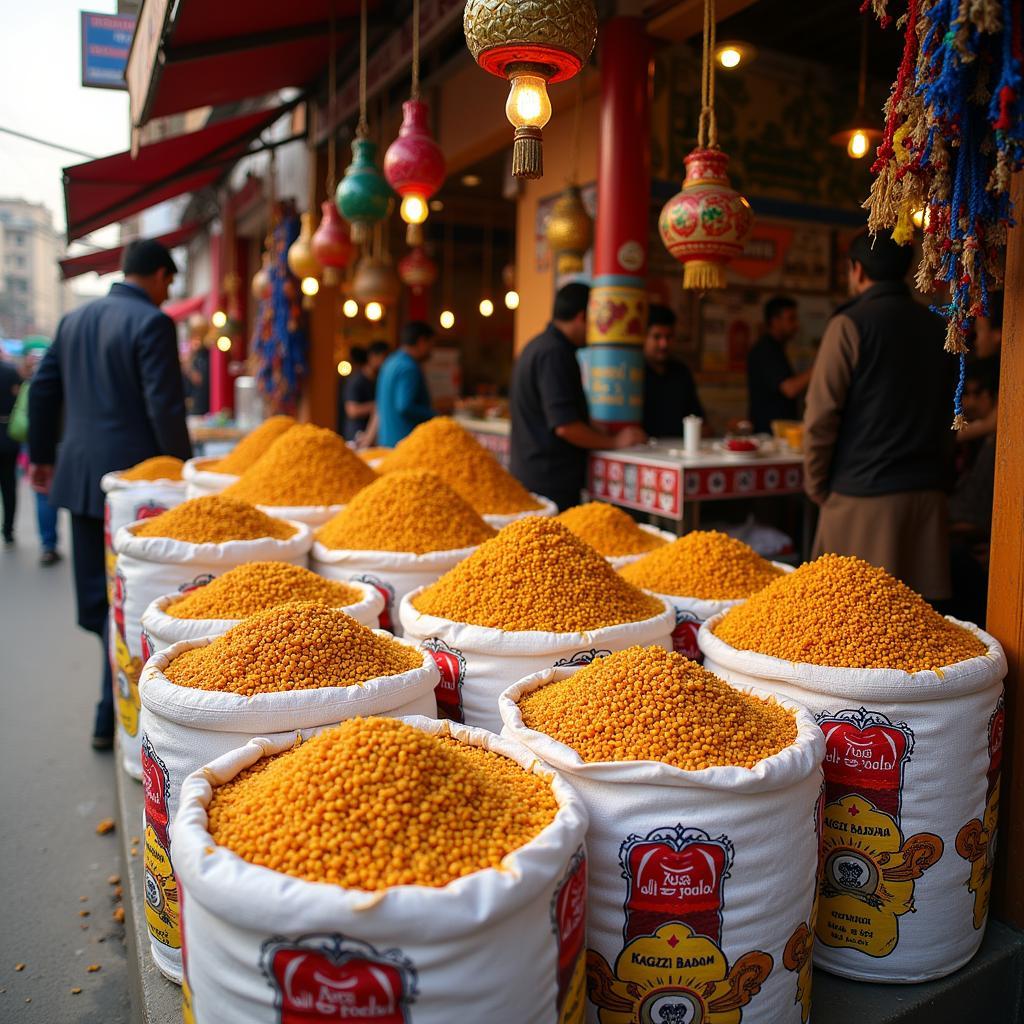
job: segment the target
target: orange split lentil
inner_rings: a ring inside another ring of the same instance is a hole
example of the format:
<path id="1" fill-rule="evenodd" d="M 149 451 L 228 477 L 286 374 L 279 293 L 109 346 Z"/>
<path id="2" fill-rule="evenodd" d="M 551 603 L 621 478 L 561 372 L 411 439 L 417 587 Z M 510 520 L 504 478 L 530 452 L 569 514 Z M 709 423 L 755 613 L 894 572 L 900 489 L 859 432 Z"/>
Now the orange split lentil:
<path id="1" fill-rule="evenodd" d="M 480 514 L 508 514 L 538 510 L 542 507 L 519 482 L 470 434 L 451 417 L 435 417 L 418 426 L 389 453 L 385 455 L 377 468 L 381 474 L 401 470 L 427 470 L 437 474 Z"/>
<path id="2" fill-rule="evenodd" d="M 194 543 L 224 543 L 229 541 L 250 540 L 265 538 L 286 539 L 295 535 L 295 527 L 283 520 L 274 518 L 246 503 L 219 495 L 208 495 L 192 499 L 155 517 L 145 520 L 134 529 L 134 536 L 163 537 Z"/>
<path id="3" fill-rule="evenodd" d="M 986 647 L 976 635 L 942 617 L 919 595 L 884 570 L 855 557 L 826 554 L 774 582 L 743 604 L 729 610 L 713 632 L 729 645 L 795 662 L 847 668 L 883 668 L 913 672 L 942 668 L 986 653 Z"/>
<path id="4" fill-rule="evenodd" d="M 120 479 L 127 481 L 152 481 L 163 480 L 180 481 L 182 476 L 183 461 L 173 456 L 154 456 L 120 472 Z"/>
<path id="5" fill-rule="evenodd" d="M 555 517 L 587 544 L 606 557 L 624 556 L 646 552 L 662 547 L 667 543 L 665 539 L 643 529 L 623 510 L 604 502 L 590 502 L 569 509 Z"/>
<path id="6" fill-rule="evenodd" d="M 377 474 L 356 455 L 334 431 L 309 424 L 302 424 L 292 428 L 280 436 L 257 462 L 222 493 L 258 505 L 303 507 L 338 505 L 346 503 L 359 491 L 377 478 Z"/>
<path id="7" fill-rule="evenodd" d="M 172 661 L 165 672 L 168 679 L 181 686 L 251 696 L 255 694 L 327 687 L 360 686 L 371 679 L 401 674 L 422 666 L 422 654 L 366 627 L 341 610 L 316 602 L 293 602 L 262 611 L 247 618 L 207 646 L 188 649 Z"/>
<path id="8" fill-rule="evenodd" d="M 518 704 L 526 727 L 548 735 L 577 752 L 585 762 L 656 760 L 691 772 L 717 766 L 753 767 L 761 760 L 777 753 L 794 742 L 797 732 L 795 715 L 772 699 L 745 694 L 691 660 L 658 647 L 635 646 L 596 660 L 567 678 L 545 685 L 522 698 Z"/>
<path id="9" fill-rule="evenodd" d="M 205 464 L 203 468 L 209 471 L 231 475 L 241 475 L 260 458 L 279 437 L 296 425 L 295 419 L 287 415 L 275 415 L 267 419 L 238 442 L 231 452 L 218 461 Z"/>
<path id="10" fill-rule="evenodd" d="M 749 597 L 782 575 L 783 571 L 742 542 L 718 531 L 694 531 L 618 570 L 623 578 L 644 589 L 667 595 L 689 597 L 705 600 L 735 600 Z"/>
<path id="11" fill-rule="evenodd" d="M 240 620 L 265 609 L 292 602 L 319 602 L 332 607 L 350 606 L 363 600 L 363 592 L 347 583 L 330 581 L 301 566 L 275 561 L 243 563 L 208 583 L 176 599 L 165 608 L 166 614 L 174 618 L 196 620 Z"/>
<path id="12" fill-rule="evenodd" d="M 349 889 L 380 891 L 397 885 L 443 886 L 475 871 L 499 867 L 506 856 L 533 840 L 556 816 L 558 807 L 549 779 L 530 773 L 505 756 L 444 737 L 431 736 L 401 721 L 387 718 L 356 718 L 323 732 L 265 763 L 261 761 L 215 791 L 209 807 L 209 831 L 214 841 L 251 863 L 309 881 L 332 883 Z"/>
<path id="13" fill-rule="evenodd" d="M 623 580 L 604 559 L 557 520 L 541 517 L 528 517 L 510 524 L 412 600 L 417 611 L 459 622 L 512 631 L 581 632 L 616 624 L 650 619 L 664 611 L 662 603 Z"/>
<path id="14" fill-rule="evenodd" d="M 448 551 L 473 547 L 497 534 L 467 502 L 435 474 L 424 471 L 400 471 L 381 477 L 354 497 L 351 502 L 318 531 L 316 538 L 327 547 L 334 549 L 395 551 L 419 554 L 436 551 Z"/>

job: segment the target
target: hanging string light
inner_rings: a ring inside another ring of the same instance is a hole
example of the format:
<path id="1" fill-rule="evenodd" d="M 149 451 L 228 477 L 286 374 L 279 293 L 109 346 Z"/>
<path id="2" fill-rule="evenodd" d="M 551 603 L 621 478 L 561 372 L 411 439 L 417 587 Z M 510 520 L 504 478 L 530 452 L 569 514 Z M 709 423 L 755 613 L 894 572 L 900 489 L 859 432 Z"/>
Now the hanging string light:
<path id="1" fill-rule="evenodd" d="M 494 303 L 490 297 L 492 284 L 492 245 L 493 241 L 491 224 L 488 220 L 484 235 L 482 278 L 482 297 L 478 307 L 481 315 L 487 319 L 494 314 Z"/>
<path id="2" fill-rule="evenodd" d="M 419 98 L 419 41 L 420 19 L 419 0 L 413 0 L 413 15 L 412 81 L 410 99 L 403 104 L 403 120 L 398 136 L 385 153 L 383 168 L 386 179 L 401 197 L 400 216 L 407 225 L 407 243 L 411 246 L 423 245 L 422 225 L 428 216 L 429 200 L 443 184 L 446 168 L 442 151 L 429 132 L 429 107 Z"/>
<path id="3" fill-rule="evenodd" d="M 858 88 L 858 98 L 856 111 L 849 127 L 832 135 L 829 141 L 833 144 L 845 147 L 849 156 L 853 159 L 861 159 L 867 154 L 872 145 L 877 145 L 883 134 L 875 125 L 876 119 L 868 114 L 866 106 L 866 94 L 868 63 L 868 20 L 862 19 L 862 28 Z"/>
<path id="4" fill-rule="evenodd" d="M 439 323 L 443 329 L 449 330 L 455 325 L 455 315 L 451 308 L 453 265 L 452 227 L 450 223 L 445 225 L 443 264 L 444 262 L 444 291 L 446 299 L 444 308 L 439 317 Z"/>
<path id="5" fill-rule="evenodd" d="M 288 249 L 287 254 L 288 267 L 300 283 L 300 289 L 303 296 L 302 304 L 305 309 L 312 309 L 313 299 L 319 289 L 318 275 L 322 272 L 320 265 L 313 253 L 312 244 L 313 233 L 312 212 L 308 210 L 300 214 L 300 230 L 299 235 Z M 309 194 L 311 203 L 315 192 L 315 176 L 316 160 L 313 140 L 315 133 L 315 124 L 316 114 L 312 104 L 308 104 L 310 126 L 308 150 L 309 170 Z"/>
<path id="6" fill-rule="evenodd" d="M 335 198 L 338 211 L 351 227 L 351 238 L 356 244 L 363 245 L 370 240 L 373 227 L 387 216 L 391 207 L 393 196 L 391 188 L 376 166 L 377 144 L 370 139 L 367 117 L 367 0 L 361 0 L 360 15 L 359 117 L 355 137 L 351 145 L 353 158 L 337 188 Z"/>
<path id="7" fill-rule="evenodd" d="M 729 157 L 719 149 L 714 105 L 715 61 L 715 0 L 704 0 L 704 12 L 700 117 L 698 124 L 698 145 L 684 160 L 686 170 L 682 190 L 665 204 L 659 217 L 659 231 L 663 242 L 670 254 L 684 265 L 683 288 L 703 291 L 726 287 L 725 268 L 728 262 L 740 254 L 752 227 L 752 212 L 746 199 L 731 187 L 726 171 Z"/>

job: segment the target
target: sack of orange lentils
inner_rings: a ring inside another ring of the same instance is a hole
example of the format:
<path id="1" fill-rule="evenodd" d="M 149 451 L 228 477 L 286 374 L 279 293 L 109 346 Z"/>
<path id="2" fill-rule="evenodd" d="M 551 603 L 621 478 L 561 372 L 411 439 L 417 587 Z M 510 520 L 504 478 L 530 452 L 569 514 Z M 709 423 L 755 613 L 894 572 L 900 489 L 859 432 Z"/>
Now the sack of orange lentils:
<path id="1" fill-rule="evenodd" d="M 281 1020 L 332 1019 L 427 1024 L 479 1021 L 539 1024 L 583 1024 L 585 984 L 586 812 L 574 791 L 519 744 L 486 732 L 436 720 L 364 718 L 344 722 L 295 747 L 291 739 L 256 738 L 187 778 L 171 835 L 184 900 L 185 970 L 183 996 L 196 1024 L 279 1024 Z"/>
<path id="2" fill-rule="evenodd" d="M 219 493 L 236 482 L 241 474 L 263 455 L 274 441 L 297 423 L 293 417 L 285 415 L 276 415 L 269 418 L 248 434 L 224 457 L 196 457 L 185 462 L 182 475 L 186 483 L 187 497 L 191 498 Z"/>
<path id="3" fill-rule="evenodd" d="M 220 472 L 217 468 L 222 461 L 220 457 L 195 457 L 185 462 L 182 472 L 188 498 L 204 496 L 219 493 L 237 481 L 239 475 Z"/>
<path id="4" fill-rule="evenodd" d="M 149 656 L 182 641 L 221 635 L 252 614 L 295 601 L 315 601 L 339 608 L 362 624 L 376 628 L 385 605 L 379 590 L 369 584 L 355 581 L 331 581 L 301 566 L 285 562 L 257 561 L 236 566 L 204 586 L 184 593 L 174 592 L 155 599 L 144 611 L 141 622 L 144 648 Z"/>
<path id="5" fill-rule="evenodd" d="M 798 704 L 730 685 L 683 656 L 657 647 L 635 647 L 597 659 L 584 668 L 550 668 L 515 683 L 499 699 L 504 732 L 553 768 L 578 792 L 590 815 L 587 943 L 590 1020 L 608 1024 L 663 1021 L 742 1021 L 746 1024 L 808 1024 L 811 995 L 811 924 L 817 876 L 824 742 L 812 716 Z"/>
<path id="6" fill-rule="evenodd" d="M 671 606 L 624 581 L 602 556 L 584 543 L 564 525 L 551 518 L 531 517 L 513 522 L 430 585 L 417 589 L 403 598 L 399 613 L 404 633 L 433 654 L 442 674 L 438 697 L 439 712 L 455 720 L 494 731 L 501 729 L 497 698 L 505 688 L 518 679 L 547 667 L 585 664 L 594 657 L 637 644 L 659 644 L 668 648 L 675 618 Z"/>
<path id="7" fill-rule="evenodd" d="M 269 608 L 243 620 L 221 636 L 178 643 L 149 660 L 140 682 L 143 781 L 145 792 L 145 865 L 147 880 L 147 920 L 154 959 L 166 977 L 181 982 L 180 907 L 168 826 L 176 812 L 182 780 L 204 764 L 245 743 L 254 735 L 291 743 L 322 728 L 359 715 L 436 715 L 434 689 L 439 674 L 430 658 L 416 648 L 356 622 L 342 610 L 315 602 L 297 602 Z"/>
<path id="8" fill-rule="evenodd" d="M 104 524 L 105 556 L 108 602 L 113 602 L 113 587 L 116 558 L 113 542 L 118 530 L 128 523 L 156 515 L 179 504 L 186 499 L 186 489 L 182 479 L 182 462 L 174 457 L 154 457 L 123 471 L 107 473 L 101 479 L 101 488 L 105 495 Z"/>
<path id="9" fill-rule="evenodd" d="M 555 518 L 602 555 L 617 569 L 643 558 L 647 554 L 675 541 L 676 535 L 647 524 L 639 524 L 624 510 L 613 505 L 598 501 L 592 501 L 567 509 Z"/>
<path id="10" fill-rule="evenodd" d="M 437 475 L 426 471 L 397 471 L 382 477 L 359 492 L 350 503 L 316 532 L 310 559 L 311 569 L 327 578 L 365 583 L 377 589 L 384 603 L 379 626 L 402 636 L 397 608 L 406 594 L 438 579 L 442 574 L 472 553 L 479 544 L 495 535 L 495 530 L 456 492 Z"/>
<path id="11" fill-rule="evenodd" d="M 805 704 L 815 716 L 826 740 L 823 852 L 814 962 L 830 972 L 861 980 L 898 983 L 923 981 L 944 976 L 965 964 L 980 946 L 987 918 L 996 835 L 1004 716 L 1002 681 L 1008 668 L 1000 643 L 976 626 L 940 616 L 927 602 L 883 570 L 853 557 L 826 555 L 771 583 L 746 603 L 710 619 L 698 636 L 707 667 L 729 680 L 758 687 Z"/>
<path id="12" fill-rule="evenodd" d="M 246 504 L 216 495 L 193 499 L 159 515 L 120 527 L 114 539 L 117 555 L 109 641 L 123 766 L 135 779 L 141 778 L 138 677 L 149 652 L 144 649 L 140 617 L 156 597 L 199 587 L 229 569 L 252 560 L 280 560 L 306 566 L 312 538 L 308 526 L 275 519 Z"/>

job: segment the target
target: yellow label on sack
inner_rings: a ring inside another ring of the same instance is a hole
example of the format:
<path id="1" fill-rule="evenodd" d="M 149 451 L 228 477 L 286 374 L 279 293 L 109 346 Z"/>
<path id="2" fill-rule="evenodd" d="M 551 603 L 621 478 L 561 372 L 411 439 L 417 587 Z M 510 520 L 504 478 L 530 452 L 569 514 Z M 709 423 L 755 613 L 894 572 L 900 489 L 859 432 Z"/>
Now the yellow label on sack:
<path id="1" fill-rule="evenodd" d="M 115 631 L 114 636 L 116 675 L 116 690 L 118 717 L 123 728 L 132 737 L 138 733 L 141 704 L 139 693 L 139 679 L 142 667 L 141 659 L 131 655 L 126 642 L 119 631 Z"/>
<path id="2" fill-rule="evenodd" d="M 151 936 L 167 947 L 177 949 L 181 947 L 179 901 L 178 889 L 169 856 L 152 826 L 147 826 L 145 834 L 145 881 L 146 919 Z"/>

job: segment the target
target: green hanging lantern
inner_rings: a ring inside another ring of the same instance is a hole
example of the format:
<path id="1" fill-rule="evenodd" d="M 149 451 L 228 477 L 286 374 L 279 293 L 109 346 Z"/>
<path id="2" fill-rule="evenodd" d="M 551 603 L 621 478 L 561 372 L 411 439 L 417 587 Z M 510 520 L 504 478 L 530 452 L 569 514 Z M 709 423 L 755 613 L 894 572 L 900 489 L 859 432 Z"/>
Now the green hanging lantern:
<path id="1" fill-rule="evenodd" d="M 336 205 L 341 215 L 351 226 L 351 236 L 354 243 L 364 244 L 368 241 L 372 227 L 388 215 L 393 201 L 394 192 L 375 163 L 377 146 L 371 139 L 356 137 L 352 143 L 353 158 L 336 190 Z"/>

